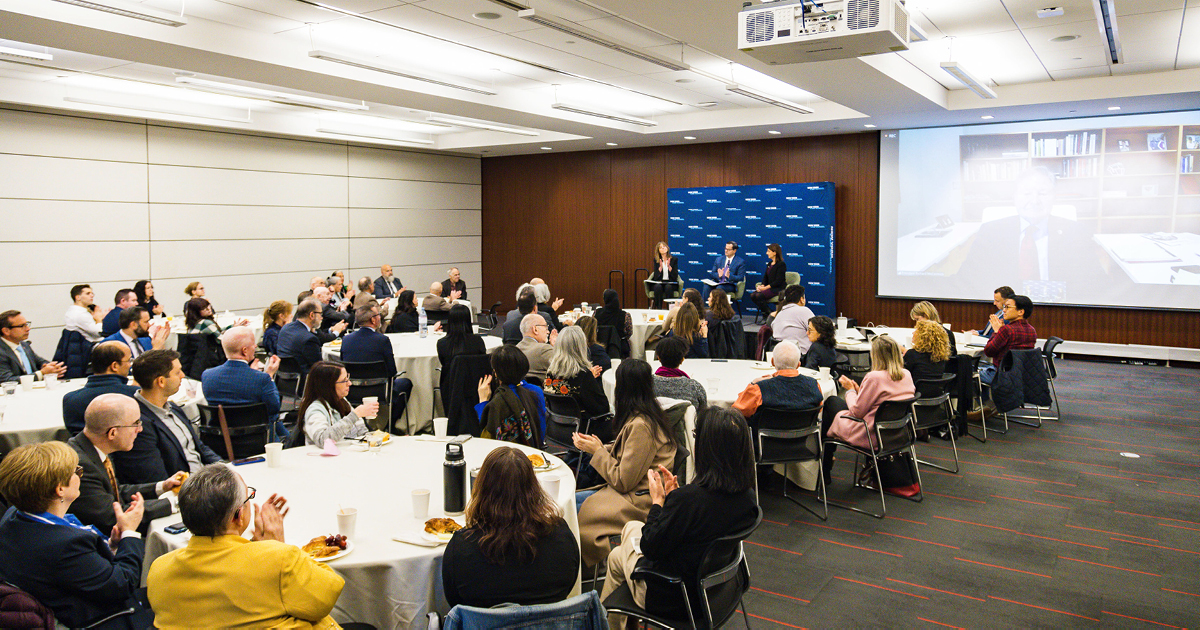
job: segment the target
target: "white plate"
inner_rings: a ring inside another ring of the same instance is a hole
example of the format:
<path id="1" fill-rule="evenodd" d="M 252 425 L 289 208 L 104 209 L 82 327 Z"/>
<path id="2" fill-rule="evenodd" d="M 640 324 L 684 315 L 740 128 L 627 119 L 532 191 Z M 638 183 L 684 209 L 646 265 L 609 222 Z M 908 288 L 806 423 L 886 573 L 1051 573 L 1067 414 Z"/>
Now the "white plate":
<path id="1" fill-rule="evenodd" d="M 341 558 L 352 552 L 354 548 L 353 542 L 346 540 L 347 548 L 334 555 L 321 558 L 315 558 L 313 559 L 319 562 L 327 562 Z"/>
<path id="2" fill-rule="evenodd" d="M 424 531 L 424 521 L 418 525 L 420 536 L 427 541 L 439 544 L 447 544 L 453 535 L 454 534 L 435 534 Z M 462 517 L 449 517 L 461 526 L 463 526 Z"/>
<path id="3" fill-rule="evenodd" d="M 563 463 L 553 458 L 545 452 L 537 451 L 543 458 L 546 463 L 542 466 L 532 466 L 536 472 L 541 472 L 553 470 L 559 467 Z"/>

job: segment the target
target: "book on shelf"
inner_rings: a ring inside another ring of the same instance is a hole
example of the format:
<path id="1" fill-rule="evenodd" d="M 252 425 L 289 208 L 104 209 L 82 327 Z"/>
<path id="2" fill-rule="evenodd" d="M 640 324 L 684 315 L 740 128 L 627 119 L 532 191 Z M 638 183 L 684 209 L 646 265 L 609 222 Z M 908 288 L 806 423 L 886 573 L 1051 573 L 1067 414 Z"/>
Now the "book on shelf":
<path id="1" fill-rule="evenodd" d="M 1194 173 L 1194 154 L 1183 155 L 1181 159 L 1181 164 L 1180 173 Z"/>
<path id="2" fill-rule="evenodd" d="M 1098 132 L 1087 131 L 1089 132 L 1078 132 L 1066 134 L 1060 137 L 1042 137 L 1034 139 L 1033 157 L 1056 157 L 1095 154 Z"/>

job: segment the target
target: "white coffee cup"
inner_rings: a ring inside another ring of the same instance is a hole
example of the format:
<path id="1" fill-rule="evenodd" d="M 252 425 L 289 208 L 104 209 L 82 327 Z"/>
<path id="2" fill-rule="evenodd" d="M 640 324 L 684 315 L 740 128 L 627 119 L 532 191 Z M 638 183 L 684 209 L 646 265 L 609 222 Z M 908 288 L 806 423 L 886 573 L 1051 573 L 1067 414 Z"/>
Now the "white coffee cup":
<path id="1" fill-rule="evenodd" d="M 34 375 L 31 374 L 27 375 L 21 375 L 19 378 L 20 385 L 22 390 L 27 392 L 32 390 L 33 384 L 35 379 Z"/>
<path id="2" fill-rule="evenodd" d="M 378 403 L 378 397 L 374 396 L 367 396 L 362 399 L 363 404 Z M 374 419 L 378 414 L 373 414 L 364 419 Z"/>
<path id="3" fill-rule="evenodd" d="M 435 418 L 432 420 L 433 424 L 435 437 L 446 437 L 448 426 L 448 418 Z"/>
<path id="4" fill-rule="evenodd" d="M 338 533 L 348 538 L 353 538 L 355 534 L 355 530 L 357 515 L 357 509 L 353 508 L 342 508 L 337 513 L 337 521 Z"/>
<path id="5" fill-rule="evenodd" d="M 58 375 L 54 373 L 48 373 L 44 375 L 44 379 L 46 384 L 46 388 L 49 390 L 55 389 L 57 387 Z"/>
<path id="6" fill-rule="evenodd" d="M 831 378 L 831 367 L 818 367 L 819 371 L 823 378 Z"/>
<path id="7" fill-rule="evenodd" d="M 646 350 L 645 352 L 646 362 L 650 363 L 654 362 L 655 358 L 655 350 Z"/>
<path id="8" fill-rule="evenodd" d="M 428 518 L 430 491 L 426 489 L 419 489 L 411 491 L 412 500 L 413 516 L 415 520 L 424 521 Z"/>
<path id="9" fill-rule="evenodd" d="M 543 475 L 539 475 L 538 480 L 549 497 L 556 502 L 558 496 L 561 478 L 557 476 Z"/>
<path id="10" fill-rule="evenodd" d="M 282 462 L 282 453 L 283 445 L 277 442 L 265 444 L 265 454 L 268 467 L 273 468 L 277 468 L 281 466 Z"/>

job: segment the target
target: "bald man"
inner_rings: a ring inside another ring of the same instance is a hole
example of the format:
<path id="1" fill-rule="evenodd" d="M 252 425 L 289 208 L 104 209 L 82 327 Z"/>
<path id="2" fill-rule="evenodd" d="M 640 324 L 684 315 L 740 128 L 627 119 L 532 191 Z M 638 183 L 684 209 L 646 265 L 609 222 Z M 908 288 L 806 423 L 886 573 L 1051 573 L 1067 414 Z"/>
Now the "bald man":
<path id="1" fill-rule="evenodd" d="M 399 279 L 394 277 L 391 265 L 386 264 L 381 266 L 381 276 L 374 281 L 374 285 L 373 292 L 376 298 L 381 300 L 385 298 L 398 296 L 405 288 L 403 284 Z"/>
<path id="2" fill-rule="evenodd" d="M 429 295 L 425 296 L 422 303 L 422 307 L 427 311 L 448 311 L 460 296 L 456 290 L 451 292 L 449 300 L 442 296 L 442 282 L 431 282 Z"/>
<path id="3" fill-rule="evenodd" d="M 318 329 L 337 335 L 347 327 L 353 325 L 353 314 L 342 308 L 338 308 L 332 305 L 333 293 L 326 287 L 317 287 L 313 292 L 313 296 L 322 306 L 322 320 Z M 334 325 L 343 324 L 342 330 L 333 330 Z M 344 306 L 348 307 L 350 303 L 346 302 Z M 328 339 L 322 339 L 324 343 Z"/>
<path id="4" fill-rule="evenodd" d="M 92 399 L 85 412 L 85 425 L 83 431 L 68 440 L 68 444 L 78 455 L 83 472 L 80 478 L 79 496 L 71 505 L 68 511 L 86 525 L 93 525 L 106 534 L 114 529 L 117 511 L 125 511 L 136 494 L 143 495 L 145 513 L 142 523 L 147 525 L 154 519 L 173 513 L 172 493 L 167 492 L 181 485 L 182 473 L 178 472 L 163 481 L 133 485 L 120 483 L 109 460 L 109 453 L 131 450 L 135 439 L 142 430 L 139 405 L 132 397 L 115 393 L 107 393 Z M 155 499 L 164 493 L 168 493 L 167 498 Z"/>
<path id="5" fill-rule="evenodd" d="M 279 356 L 271 356 L 266 366 L 262 366 L 255 358 L 256 341 L 254 332 L 248 327 L 232 327 L 221 336 L 222 346 L 227 360 L 224 364 L 205 370 L 201 376 L 202 390 L 208 405 L 239 405 L 264 403 L 269 418 L 274 422 L 280 410 L 280 396 L 272 378 L 280 366 Z"/>

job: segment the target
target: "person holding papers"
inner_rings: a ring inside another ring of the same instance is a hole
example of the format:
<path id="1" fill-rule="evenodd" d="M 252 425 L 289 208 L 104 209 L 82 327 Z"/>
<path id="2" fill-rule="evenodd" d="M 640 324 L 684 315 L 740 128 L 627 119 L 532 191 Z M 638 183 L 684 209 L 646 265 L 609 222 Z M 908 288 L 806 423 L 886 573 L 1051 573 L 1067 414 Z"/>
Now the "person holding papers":
<path id="1" fill-rule="evenodd" d="M 714 288 L 721 288 L 731 295 L 735 295 L 738 284 L 744 279 L 745 271 L 745 262 L 743 258 L 737 256 L 738 244 L 732 240 L 725 244 L 724 255 L 717 257 L 714 261 L 713 268 L 709 270 L 709 278 L 704 280 L 703 299 L 707 300 L 709 292 Z"/>

